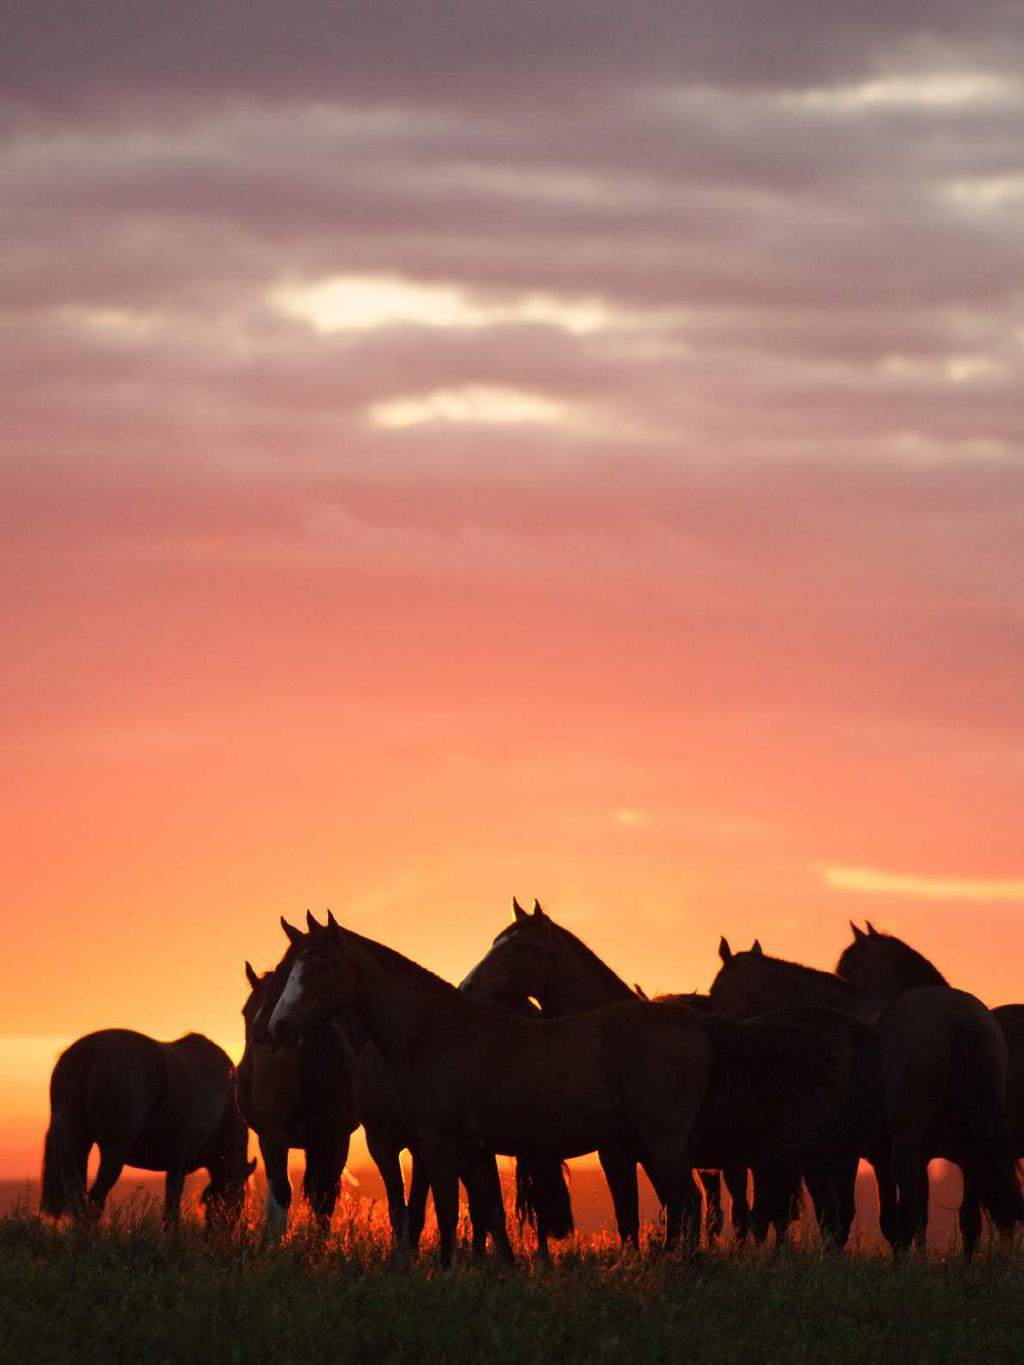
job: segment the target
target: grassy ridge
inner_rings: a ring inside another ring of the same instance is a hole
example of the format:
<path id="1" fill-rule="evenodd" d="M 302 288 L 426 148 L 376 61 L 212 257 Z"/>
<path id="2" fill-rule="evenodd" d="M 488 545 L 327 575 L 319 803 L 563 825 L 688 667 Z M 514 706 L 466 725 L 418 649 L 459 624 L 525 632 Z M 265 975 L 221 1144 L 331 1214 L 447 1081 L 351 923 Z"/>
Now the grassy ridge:
<path id="1" fill-rule="evenodd" d="M 19 1213 L 0 1219 L 0 1359 L 22 1362 L 443 1360 L 452 1362 L 578 1360 L 597 1365 L 612 1361 L 803 1362 L 1019 1361 L 1024 1355 L 1024 1259 L 991 1256 L 966 1269 L 957 1259 L 909 1261 L 894 1269 L 882 1256 L 823 1257 L 812 1251 L 711 1254 L 696 1271 L 670 1258 L 622 1258 L 608 1241 L 577 1242 L 547 1271 L 524 1265 L 507 1274 L 490 1265 L 441 1274 L 429 1253 L 415 1266 L 392 1264 L 381 1222 L 352 1219 L 323 1247 L 301 1229 L 276 1251 L 264 1251 L 250 1228 L 228 1244 L 209 1247 L 194 1224 L 173 1240 L 162 1237 L 154 1218 L 127 1210 L 90 1235 L 53 1229 Z"/>

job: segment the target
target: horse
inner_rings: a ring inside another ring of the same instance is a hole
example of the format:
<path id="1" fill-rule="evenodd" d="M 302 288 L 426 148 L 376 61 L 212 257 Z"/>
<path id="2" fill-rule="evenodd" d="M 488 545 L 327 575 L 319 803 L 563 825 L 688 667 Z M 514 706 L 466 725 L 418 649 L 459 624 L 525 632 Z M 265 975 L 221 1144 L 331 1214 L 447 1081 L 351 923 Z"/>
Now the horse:
<path id="1" fill-rule="evenodd" d="M 1021 1153 L 1021 1132 L 1012 1133 L 1006 1103 L 1011 1094 L 1018 1123 L 1022 1110 L 1021 1079 L 1024 1061 L 1020 1051 L 1020 1007 L 1005 1007 L 1002 1016 L 988 1010 L 975 996 L 953 988 L 928 959 L 896 936 L 879 932 L 869 921 L 864 931 L 851 923 L 854 938 L 838 959 L 837 975 L 884 1003 L 878 1029 L 888 1040 L 886 1082 L 894 1115 L 897 1171 L 910 1191 L 918 1240 L 923 1240 L 928 1198 L 927 1160 L 939 1155 L 962 1166 L 964 1190 L 959 1219 L 966 1255 L 973 1253 L 981 1231 L 981 1205 L 987 1210 L 1004 1238 L 1011 1237 L 1015 1222 L 1024 1220 L 1024 1205 L 1016 1175 L 1016 1159 Z M 921 1049 L 948 1077 L 949 1092 L 942 1103 L 932 1102 L 923 1134 L 909 1119 L 908 1110 L 925 1102 L 919 1077 L 916 1090 L 906 1091 L 899 1063 L 914 1045 L 914 1028 L 919 1031 Z M 1008 1066 L 1008 1038 L 1015 1044 L 1012 1069 Z"/>
<path id="2" fill-rule="evenodd" d="M 896 1253 L 924 1242 L 927 1219 L 927 1160 L 942 1155 L 967 1168 L 969 1180 L 980 1180 L 985 1204 L 998 1225 L 1012 1227 L 1020 1196 L 998 1144 L 963 1144 L 965 1104 L 969 1100 L 974 1110 L 965 1127 L 1000 1129 L 1005 1123 L 1000 1075 L 1005 1073 L 1005 1046 L 987 1009 L 972 997 L 935 984 L 909 991 L 887 1002 L 863 990 L 857 981 L 766 955 L 756 941 L 750 951 L 733 953 L 724 937 L 719 948 L 722 965 L 709 993 L 717 1009 L 746 1018 L 783 1004 L 813 1003 L 844 1011 L 876 1029 L 882 1071 L 879 1080 L 886 1125 L 860 1153 L 874 1166 L 879 1194 L 879 1215 L 883 1233 Z M 970 1257 L 977 1240 L 977 1230 L 964 1227 L 964 1252 Z"/>
<path id="3" fill-rule="evenodd" d="M 577 937 L 550 919 L 536 899 L 531 916 L 512 898 L 513 923 L 497 935 L 488 954 L 465 976 L 459 988 L 472 998 L 505 1005 L 536 999 L 544 1017 L 555 1018 L 631 999 L 647 998 L 638 986 L 630 987 Z M 747 1173 L 745 1169 L 724 1172 L 732 1203 L 732 1224 L 737 1240 L 747 1236 L 750 1212 L 747 1197 Z M 706 1195 L 708 1237 L 715 1237 L 723 1224 L 720 1172 L 703 1169 L 697 1173 Z M 536 1226 L 540 1255 L 546 1255 L 547 1228 Z M 700 1009 L 701 1001 L 696 995 L 681 1002 Z"/>
<path id="4" fill-rule="evenodd" d="M 410 1129 L 401 1116 L 390 1068 L 370 1041 L 358 1020 L 348 1012 L 318 1027 L 332 1029 L 345 1043 L 346 1055 L 352 1057 L 349 1080 L 355 1122 L 363 1125 L 369 1153 L 378 1169 L 385 1188 L 393 1247 L 416 1251 L 422 1230 L 429 1187 L 415 1153 Z M 295 1077 L 288 1081 L 288 1057 L 297 1057 L 298 1047 L 282 1048 L 271 1039 L 266 1026 L 284 986 L 292 960 L 305 935 L 282 917 L 280 921 L 290 948 L 276 968 L 260 977 L 259 999 L 251 997 L 245 1008 L 247 1038 L 258 1055 L 262 1053 L 268 1079 L 273 1065 L 268 1058 L 280 1056 L 278 1085 L 296 1091 Z M 263 1154 L 268 1176 L 268 1226 L 273 1236 L 283 1229 L 291 1194 L 284 1155 L 278 1152 Z M 311 1066 L 303 1070 L 302 1081 L 319 1113 L 330 1113 L 331 1105 L 325 1102 L 325 1094 L 338 1088 L 338 1077 Z M 407 1198 L 400 1153 L 408 1148 L 412 1156 L 412 1175 Z M 325 1182 L 319 1173 L 310 1177 L 307 1166 L 307 1181 L 322 1188 Z M 304 1144 L 277 1139 L 277 1148 Z M 269 1201 L 272 1192 L 277 1207 L 271 1210 Z M 328 1168 L 328 1179 L 335 1163 Z"/>
<path id="5" fill-rule="evenodd" d="M 206 1037 L 192 1033 L 172 1042 L 161 1042 L 135 1031 L 113 1028 L 92 1033 L 75 1041 L 59 1057 L 50 1080 L 50 1122 L 44 1144 L 41 1209 L 50 1216 L 98 1217 L 125 1165 L 166 1173 L 163 1220 L 168 1229 L 178 1224 L 185 1175 L 205 1166 L 210 1180 L 201 1197 L 209 1230 L 216 1220 L 233 1228 L 241 1212 L 246 1182 L 256 1163 L 247 1159 L 248 1130 L 234 1103 L 232 1062 L 226 1053 Z M 94 1143 L 99 1146 L 100 1160 L 96 1178 L 86 1194 L 88 1156 Z"/>
<path id="6" fill-rule="evenodd" d="M 292 1194 L 287 1165 L 289 1148 L 301 1148 L 305 1154 L 303 1190 L 321 1233 L 327 1230 L 336 1205 L 352 1133 L 358 1125 L 353 1082 L 357 1056 L 343 1032 L 330 1022 L 309 1028 L 295 1047 L 281 1048 L 254 1039 L 253 1024 L 273 985 L 273 972 L 258 975 L 247 961 L 244 968 L 251 989 L 242 1011 L 245 1028 L 245 1050 L 236 1072 L 236 1099 L 239 1110 L 257 1137 L 267 1177 L 266 1230 L 270 1240 L 277 1240 L 286 1229 Z"/>
<path id="7" fill-rule="evenodd" d="M 513 899 L 513 923 L 499 933 L 489 951 L 466 977 L 459 988 L 474 998 L 500 1002 L 519 997 L 535 997 L 546 1016 L 557 1017 L 632 998 L 635 992 L 646 999 L 635 985 L 632 990 L 583 942 L 548 916 L 536 900 L 530 915 Z M 752 1222 L 757 1241 L 765 1239 L 769 1225 L 774 1225 L 780 1241 L 797 1211 L 800 1177 L 790 1163 L 773 1160 L 758 1167 L 755 1179 L 756 1199 Z M 733 1197 L 733 1223 L 738 1238 L 746 1233 L 749 1211 L 746 1198 L 747 1166 L 725 1166 L 726 1182 Z M 692 994 L 658 996 L 657 1000 L 708 1012 L 709 997 Z M 709 1197 L 709 1213 L 713 1219 L 718 1172 L 704 1169 L 698 1173 Z M 703 1135 L 698 1153 L 702 1161 L 721 1156 L 722 1147 L 709 1132 Z M 633 1195 L 621 1233 L 626 1237 L 634 1222 Z M 709 1235 L 718 1229 L 710 1222 Z M 722 1218 L 719 1201 L 716 1214 Z"/>
<path id="8" fill-rule="evenodd" d="M 560 1160 L 600 1149 L 619 1154 L 608 1173 L 617 1212 L 625 1199 L 617 1175 L 625 1172 L 634 1186 L 637 1151 L 666 1212 L 665 1247 L 696 1245 L 701 1201 L 692 1177 L 692 1154 L 702 1110 L 718 1087 L 745 1097 L 748 1121 L 770 1131 L 787 1130 L 797 1142 L 834 1117 L 834 1096 L 829 1086 L 835 1043 L 794 1022 L 770 1025 L 706 1017 L 678 1007 L 631 1000 L 579 1015 L 533 1021 L 472 999 L 392 949 L 340 927 L 330 914 L 327 926 L 314 928 L 294 960 L 269 1025 L 272 1036 L 287 1043 L 309 1023 L 351 1007 L 392 1066 L 403 1109 L 413 1123 L 433 1191 L 439 1229 L 441 1266 L 450 1266 L 454 1247 L 459 1170 L 471 1155 L 532 1152 Z"/>
<path id="9" fill-rule="evenodd" d="M 394 1246 L 417 1251 L 423 1228 L 429 1187 L 413 1130 L 402 1112 L 391 1068 L 367 1034 L 358 1016 L 346 1009 L 331 1021 L 356 1052 L 352 1088 L 356 1114 L 364 1128 L 368 1148 L 385 1184 Z M 571 1207 L 560 1166 L 528 1161 L 517 1161 L 517 1207 L 563 1236 L 572 1231 Z M 464 1178 L 469 1199 L 474 1258 L 482 1258 L 489 1234 L 501 1255 L 511 1257 L 497 1167 L 492 1160 L 490 1168 L 466 1172 Z M 305 936 L 282 917 L 281 925 L 289 941 L 289 950 L 271 975 L 251 1028 L 263 1047 L 272 1046 L 266 1025 L 284 986 L 296 949 Z M 407 1198 L 400 1159 L 404 1149 L 410 1150 L 413 1171 Z M 320 927 L 314 917 L 306 913 L 310 933 Z M 474 1154 L 472 1165 L 481 1167 Z M 307 1083 L 315 1085 L 315 1075 Z"/>

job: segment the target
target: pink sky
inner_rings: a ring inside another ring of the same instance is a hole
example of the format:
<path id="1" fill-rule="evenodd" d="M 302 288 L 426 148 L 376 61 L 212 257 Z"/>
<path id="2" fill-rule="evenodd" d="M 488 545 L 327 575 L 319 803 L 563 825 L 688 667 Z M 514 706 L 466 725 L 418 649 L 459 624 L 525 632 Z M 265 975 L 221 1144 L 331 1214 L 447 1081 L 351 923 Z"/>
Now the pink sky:
<path id="1" fill-rule="evenodd" d="M 169 1038 L 194 1027 L 237 1049 L 246 956 L 262 969 L 282 951 L 277 916 L 332 907 L 341 918 L 457 980 L 503 925 L 511 893 L 541 901 L 624 974 L 653 990 L 706 987 L 720 934 L 828 967 L 864 916 L 914 941 L 956 982 L 994 1003 L 1023 998 L 1016 930 L 1023 900 L 1022 372 L 1024 356 L 1022 19 L 999 5 L 936 6 L 925 29 L 908 3 L 839 19 L 811 6 L 634 8 L 606 25 L 587 6 L 482 5 L 453 25 L 427 4 L 393 15 L 302 2 L 289 13 L 261 0 L 164 21 L 124 4 L 118 24 L 45 2 L 12 23 L 1 108 L 3 451 L 0 464 L 6 981 L 0 1004 L 0 1176 L 36 1168 L 49 1067 L 59 1046 L 96 1026 L 128 1025 Z"/>

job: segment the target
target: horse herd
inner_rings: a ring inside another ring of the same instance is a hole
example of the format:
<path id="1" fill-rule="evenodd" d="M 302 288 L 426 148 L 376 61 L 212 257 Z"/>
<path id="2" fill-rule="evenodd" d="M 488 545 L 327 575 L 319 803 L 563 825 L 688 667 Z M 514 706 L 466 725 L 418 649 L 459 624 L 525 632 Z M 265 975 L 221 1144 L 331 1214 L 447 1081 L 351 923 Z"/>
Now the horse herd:
<path id="1" fill-rule="evenodd" d="M 514 918 L 457 989 L 381 943 L 307 914 L 306 933 L 282 920 L 289 944 L 276 968 L 259 976 L 246 962 L 245 1053 L 236 1070 L 223 1050 L 197 1034 L 164 1044 L 127 1030 L 105 1030 L 79 1039 L 59 1058 L 50 1081 L 51 1119 L 44 1146 L 42 1209 L 52 1216 L 96 1217 L 125 1164 L 166 1172 L 165 1222 L 176 1222 L 185 1174 L 204 1167 L 211 1177 L 202 1197 L 209 1227 L 238 1219 L 249 1174 L 248 1129 L 256 1133 L 267 1176 L 267 1236 L 277 1238 L 286 1227 L 291 1199 L 288 1150 L 305 1151 L 304 1192 L 321 1227 L 331 1220 L 353 1131 L 360 1123 L 384 1183 L 395 1247 L 417 1248 L 429 1193 L 435 1202 L 441 1264 L 453 1260 L 460 1180 L 467 1194 L 475 1257 L 491 1242 L 501 1257 L 512 1258 L 496 1155 L 516 1157 L 516 1211 L 535 1225 L 539 1255 L 574 1228 L 564 1160 L 596 1151 L 606 1177 L 622 1243 L 639 1245 L 638 1164 L 647 1174 L 664 1209 L 666 1246 L 698 1247 L 705 1200 L 707 1236 L 722 1230 L 721 1179 L 729 1188 L 736 1236 L 785 1238 L 805 1185 L 827 1245 L 843 1247 L 850 1236 L 858 1162 L 865 1158 L 876 1172 L 881 1230 L 895 1252 L 923 1243 L 928 1215 L 928 1160 L 940 1156 L 961 1166 L 965 1182 L 960 1223 L 965 1255 L 977 1247 L 984 1209 L 1005 1238 L 1024 1217 L 1015 1159 L 1024 1153 L 1024 1004 L 989 1010 L 978 998 L 952 987 L 930 962 L 896 937 L 856 926 L 834 974 L 768 956 L 758 944 L 736 953 L 721 939 L 721 967 L 708 992 L 646 999 L 536 903 L 530 913 L 513 901 Z M 88 1154 L 95 1143 L 101 1155 L 95 1181 L 86 1191 Z M 413 1157 L 408 1194 L 399 1159 L 404 1149 Z"/>

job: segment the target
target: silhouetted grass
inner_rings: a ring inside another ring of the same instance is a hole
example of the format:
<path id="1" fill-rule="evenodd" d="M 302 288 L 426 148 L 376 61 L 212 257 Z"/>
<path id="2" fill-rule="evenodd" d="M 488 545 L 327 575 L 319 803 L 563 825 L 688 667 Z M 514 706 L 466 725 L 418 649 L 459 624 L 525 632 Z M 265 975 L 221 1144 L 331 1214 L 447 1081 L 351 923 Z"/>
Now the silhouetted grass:
<path id="1" fill-rule="evenodd" d="M 1019 1361 L 1024 1355 L 1024 1258 L 993 1255 L 965 1268 L 957 1258 L 908 1261 L 894 1269 L 884 1255 L 823 1256 L 815 1250 L 713 1253 L 695 1269 L 672 1257 L 621 1257 L 610 1239 L 576 1241 L 546 1270 L 524 1262 L 511 1272 L 462 1264 L 449 1275 L 439 1271 L 429 1248 L 415 1265 L 391 1258 L 381 1217 L 343 1214 L 325 1245 L 301 1226 L 276 1250 L 264 1250 L 254 1227 L 221 1244 L 207 1244 L 198 1225 L 189 1222 L 176 1238 L 164 1238 L 152 1214 L 122 1207 L 97 1230 L 55 1229 L 24 1213 L 0 1218 L 0 1359 L 20 1362 L 93 1361 L 560 1361 L 787 1362 L 869 1361 L 906 1362 Z"/>

